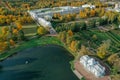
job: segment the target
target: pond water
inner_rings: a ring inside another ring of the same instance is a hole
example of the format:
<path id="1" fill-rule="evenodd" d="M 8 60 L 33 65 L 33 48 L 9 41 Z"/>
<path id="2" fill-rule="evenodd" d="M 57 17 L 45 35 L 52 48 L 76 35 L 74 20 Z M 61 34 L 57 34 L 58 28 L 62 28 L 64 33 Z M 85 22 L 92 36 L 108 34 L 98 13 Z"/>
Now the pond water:
<path id="1" fill-rule="evenodd" d="M 73 56 L 67 51 L 65 49 L 58 46 L 54 46 L 50 45 L 52 46 L 46 46 L 30 48 L 20 52 L 9 58 L 1 62 L 0 63 L 0 80 L 79 80 L 74 74 L 71 69 L 69 61 L 73 60 Z"/>

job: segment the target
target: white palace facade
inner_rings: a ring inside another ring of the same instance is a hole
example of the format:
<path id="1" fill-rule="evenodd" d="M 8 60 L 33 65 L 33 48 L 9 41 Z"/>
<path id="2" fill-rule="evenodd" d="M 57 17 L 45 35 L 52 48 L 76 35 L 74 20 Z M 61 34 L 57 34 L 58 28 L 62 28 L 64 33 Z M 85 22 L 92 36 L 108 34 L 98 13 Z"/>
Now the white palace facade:
<path id="1" fill-rule="evenodd" d="M 101 77 L 105 75 L 105 67 L 104 67 L 97 61 L 93 58 L 92 58 L 87 55 L 85 55 L 80 58 L 80 62 L 84 67 L 85 69 L 93 74 L 97 77 Z"/>

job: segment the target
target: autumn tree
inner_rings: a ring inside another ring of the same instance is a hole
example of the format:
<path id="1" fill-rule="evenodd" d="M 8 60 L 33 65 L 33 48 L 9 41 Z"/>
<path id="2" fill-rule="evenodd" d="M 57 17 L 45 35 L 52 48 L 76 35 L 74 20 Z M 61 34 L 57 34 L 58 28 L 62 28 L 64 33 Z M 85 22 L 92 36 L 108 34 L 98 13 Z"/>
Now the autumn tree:
<path id="1" fill-rule="evenodd" d="M 70 45 L 70 49 L 74 52 L 76 52 L 76 41 L 72 41 Z"/>
<path id="2" fill-rule="evenodd" d="M 22 29 L 22 25 L 20 23 L 16 22 L 17 29 L 20 30 Z"/>
<path id="3" fill-rule="evenodd" d="M 93 17 L 97 14 L 96 13 L 94 9 L 93 9 L 91 10 L 90 11 L 90 16 Z"/>
<path id="4" fill-rule="evenodd" d="M 11 38 L 10 41 L 9 41 L 11 46 L 15 46 L 15 43 Z"/>
<path id="5" fill-rule="evenodd" d="M 83 45 L 82 44 L 80 51 L 79 49 L 78 55 L 83 56 L 84 55 L 88 55 L 89 53 L 88 49 Z"/>
<path id="6" fill-rule="evenodd" d="M 61 38 L 60 38 L 62 42 L 66 43 L 66 33 L 67 35 L 66 31 L 63 31 L 61 35 Z"/>
<path id="7" fill-rule="evenodd" d="M 47 32 L 45 28 L 43 27 L 38 27 L 37 31 L 38 35 L 42 35 L 46 33 Z"/>
<path id="8" fill-rule="evenodd" d="M 69 31 L 67 32 L 69 36 L 73 36 L 73 32 L 71 30 L 67 30 Z"/>
<path id="9" fill-rule="evenodd" d="M 113 54 L 109 56 L 107 60 L 113 67 L 113 71 L 114 73 L 114 69 L 117 74 L 118 70 L 120 70 L 120 59 L 118 54 L 116 53 L 117 54 Z"/>
<path id="10" fill-rule="evenodd" d="M 99 57 L 103 59 L 107 54 L 108 52 L 109 46 L 110 48 L 110 42 L 112 41 L 109 40 L 104 41 L 98 48 L 97 53 L 97 54 Z"/>
<path id="11" fill-rule="evenodd" d="M 79 14 L 80 18 L 87 18 L 87 13 L 84 11 L 80 11 Z"/>

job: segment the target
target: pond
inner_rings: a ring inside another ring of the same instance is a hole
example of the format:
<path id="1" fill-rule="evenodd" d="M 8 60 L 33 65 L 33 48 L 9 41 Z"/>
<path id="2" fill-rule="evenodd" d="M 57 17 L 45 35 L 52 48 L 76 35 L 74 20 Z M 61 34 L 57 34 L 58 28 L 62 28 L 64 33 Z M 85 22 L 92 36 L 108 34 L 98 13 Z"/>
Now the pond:
<path id="1" fill-rule="evenodd" d="M 0 63 L 0 80 L 80 80 L 74 74 L 71 69 L 70 64 L 69 62 L 74 59 L 72 55 L 67 51 L 65 49 L 58 46 L 49 45 L 49 46 L 36 47 L 27 49 L 18 53 L 11 57 L 1 62 Z"/>

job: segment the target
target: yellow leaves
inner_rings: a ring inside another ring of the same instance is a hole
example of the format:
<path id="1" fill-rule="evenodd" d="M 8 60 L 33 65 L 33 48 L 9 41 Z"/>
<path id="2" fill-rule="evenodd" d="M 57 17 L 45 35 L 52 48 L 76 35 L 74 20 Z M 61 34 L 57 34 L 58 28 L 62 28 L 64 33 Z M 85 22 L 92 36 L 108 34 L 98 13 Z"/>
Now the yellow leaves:
<path id="1" fill-rule="evenodd" d="M 57 19 L 62 16 L 60 14 L 60 13 L 54 13 L 53 16 L 53 18 Z"/>
<path id="2" fill-rule="evenodd" d="M 4 51 L 3 50 L 3 42 L 0 42 L 0 52 Z"/>
<path id="3" fill-rule="evenodd" d="M 118 58 L 119 59 L 120 59 L 118 55 L 119 54 L 113 54 L 109 57 L 108 57 L 107 61 L 112 64 L 116 62 Z"/>
<path id="4" fill-rule="evenodd" d="M 17 29 L 20 30 L 22 29 L 22 25 L 20 23 L 16 23 Z"/>
<path id="5" fill-rule="evenodd" d="M 91 54 L 91 50 L 90 52 L 84 45 L 82 45 L 80 51 L 79 52 L 80 56 L 87 55 Z"/>
<path id="6" fill-rule="evenodd" d="M 8 45 L 9 44 L 5 41 L 1 41 L 0 44 L 0 52 L 1 52 L 5 50 L 6 50 L 6 49 Z"/>
<path id="7" fill-rule="evenodd" d="M 109 49 L 111 41 L 109 40 L 107 40 L 103 42 L 100 46 L 99 48 L 98 46 L 97 54 L 99 57 L 103 59 L 107 54 L 109 52 L 107 50 Z"/>
<path id="8" fill-rule="evenodd" d="M 40 35 L 42 35 L 46 33 L 46 31 L 44 27 L 40 27 L 37 29 L 37 33 Z"/>
<path id="9" fill-rule="evenodd" d="M 7 28 L 9 27 L 3 27 L 2 30 L 2 34 L 5 35 L 9 29 Z"/>
<path id="10" fill-rule="evenodd" d="M 105 53 L 98 51 L 97 54 L 99 57 L 103 59 L 105 56 L 104 54 L 106 53 L 104 52 Z"/>
<path id="11" fill-rule="evenodd" d="M 83 11 L 80 11 L 79 15 L 81 19 L 82 18 L 87 18 L 87 13 Z"/>
<path id="12" fill-rule="evenodd" d="M 17 29 L 13 29 L 13 34 L 17 35 L 18 34 L 18 30 Z"/>
<path id="13" fill-rule="evenodd" d="M 70 45 L 70 49 L 75 52 L 76 50 L 76 41 L 72 41 Z"/>
<path id="14" fill-rule="evenodd" d="M 73 32 L 70 30 L 68 30 L 68 34 L 69 36 L 73 36 Z"/>
<path id="15" fill-rule="evenodd" d="M 93 16 L 91 17 L 95 16 L 96 13 L 94 9 L 93 8 L 90 12 L 90 16 Z"/>
<path id="16" fill-rule="evenodd" d="M 11 38 L 10 41 L 9 41 L 11 46 L 15 46 L 15 43 Z"/>

